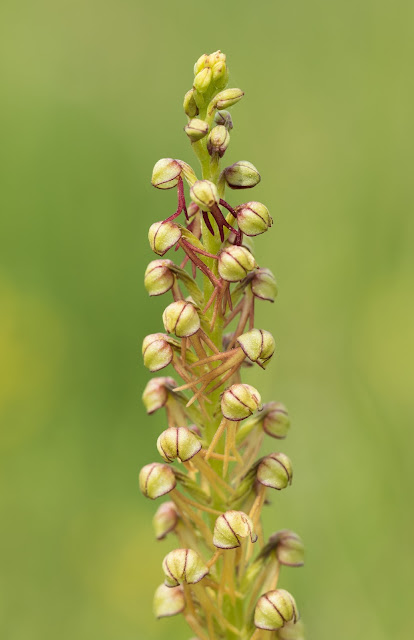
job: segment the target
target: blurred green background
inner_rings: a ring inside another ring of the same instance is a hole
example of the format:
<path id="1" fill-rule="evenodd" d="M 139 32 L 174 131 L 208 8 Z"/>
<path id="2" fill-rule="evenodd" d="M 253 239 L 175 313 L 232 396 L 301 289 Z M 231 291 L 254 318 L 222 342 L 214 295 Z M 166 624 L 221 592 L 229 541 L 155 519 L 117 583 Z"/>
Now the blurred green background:
<path id="1" fill-rule="evenodd" d="M 144 334 L 160 330 L 164 299 L 149 300 L 142 285 L 144 267 L 152 257 L 147 242 L 147 226 L 173 212 L 174 194 L 155 191 L 148 181 L 156 159 L 170 155 L 196 164 L 183 131 L 182 97 L 192 81 L 192 65 L 199 55 L 219 48 L 228 54 L 232 85 L 245 89 L 246 97 L 233 110 L 235 126 L 226 161 L 248 159 L 258 167 L 263 177 L 253 196 L 268 205 L 276 222 L 271 232 L 255 240 L 259 262 L 275 271 L 281 292 L 274 306 L 262 303 L 258 323 L 275 333 L 279 354 L 267 371 L 249 370 L 246 380 L 258 386 L 264 399 L 284 401 L 292 414 L 293 429 L 281 448 L 294 459 L 295 485 L 277 497 L 267 515 L 266 532 L 287 526 L 299 532 L 307 544 L 306 569 L 282 571 L 282 584 L 295 593 L 311 640 L 408 640 L 414 636 L 412 615 L 413 535 L 412 497 L 414 313 L 413 288 L 413 2 L 382 0 L 237 2 L 206 5 L 128 0 L 3 0 L 0 10 L 1 98 L 0 378 L 0 637 L 5 640 L 184 640 L 191 635 L 180 620 L 154 622 L 151 611 L 152 591 L 162 580 L 160 561 L 174 542 L 154 543 L 150 519 L 156 507 L 140 495 L 137 482 L 139 466 L 156 459 L 155 438 L 165 424 L 161 414 L 147 419 L 139 398 L 149 375 L 141 363 L 140 344 Z"/>

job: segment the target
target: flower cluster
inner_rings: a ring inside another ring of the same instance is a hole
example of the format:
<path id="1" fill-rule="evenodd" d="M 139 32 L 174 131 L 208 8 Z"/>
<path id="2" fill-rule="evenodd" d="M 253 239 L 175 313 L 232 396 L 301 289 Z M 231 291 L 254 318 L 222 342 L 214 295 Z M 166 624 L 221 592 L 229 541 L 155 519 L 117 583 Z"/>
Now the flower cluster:
<path id="1" fill-rule="evenodd" d="M 149 415 L 163 408 L 166 412 L 166 428 L 157 439 L 158 461 L 145 465 L 138 476 L 142 494 L 151 499 L 164 498 L 153 519 L 155 535 L 158 541 L 175 536 L 179 544 L 162 561 L 164 580 L 154 595 L 154 611 L 157 618 L 182 614 L 198 640 L 304 639 L 304 634 L 293 595 L 278 586 L 281 566 L 297 567 L 303 565 L 303 545 L 298 535 L 288 530 L 277 531 L 265 542 L 260 516 L 269 491 L 286 489 L 292 482 L 292 463 L 286 455 L 278 451 L 258 458 L 265 434 L 277 440 L 285 438 L 290 427 L 287 409 L 279 402 L 262 403 L 259 391 L 241 380 L 242 368 L 256 365 L 265 370 L 275 352 L 275 340 L 268 330 L 254 328 L 256 299 L 273 302 L 278 292 L 272 271 L 257 264 L 251 238 L 266 232 L 273 223 L 267 206 L 253 199 L 234 207 L 226 199 L 226 189 L 249 189 L 260 183 L 260 174 L 252 163 L 242 160 L 221 168 L 221 162 L 228 148 L 233 124 L 229 109 L 243 98 L 243 90 L 227 87 L 228 71 L 225 55 L 219 51 L 203 56 L 195 63 L 193 86 L 184 96 L 184 108 L 188 121 L 184 129 L 201 164 L 201 176 L 185 161 L 172 158 L 159 159 L 153 170 L 152 183 L 158 190 L 173 189 L 177 191 L 177 208 L 172 214 L 150 226 L 148 243 L 158 257 L 147 266 L 144 284 L 150 296 L 172 295 L 162 315 L 164 331 L 145 336 L 142 348 L 144 364 L 152 372 L 159 372 L 171 364 L 180 381 L 166 375 L 150 380 L 142 396 Z M 181 256 L 179 266 L 165 256 L 169 252 Z"/>

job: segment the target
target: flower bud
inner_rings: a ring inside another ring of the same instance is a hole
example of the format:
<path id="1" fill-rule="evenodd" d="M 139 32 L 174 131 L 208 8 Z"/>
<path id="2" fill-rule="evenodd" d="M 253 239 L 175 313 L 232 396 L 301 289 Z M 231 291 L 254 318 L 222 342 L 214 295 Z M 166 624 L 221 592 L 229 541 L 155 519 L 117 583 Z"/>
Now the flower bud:
<path id="1" fill-rule="evenodd" d="M 257 628 L 271 631 L 275 631 L 281 628 L 288 622 L 296 623 L 299 616 L 294 598 L 289 592 L 283 589 L 278 589 L 269 592 L 260 597 L 255 608 L 254 619 L 254 623 Z"/>
<path id="2" fill-rule="evenodd" d="M 229 131 L 234 128 L 233 127 L 233 123 L 231 113 L 225 110 L 221 110 L 223 111 L 217 111 L 214 118 L 214 122 L 218 125 L 220 125 L 225 126 Z"/>
<path id="3" fill-rule="evenodd" d="M 244 247 L 235 245 L 232 245 L 225 248 L 220 252 L 218 262 L 218 270 L 221 277 L 225 280 L 231 282 L 236 282 L 245 278 L 249 272 L 256 268 L 257 264 L 252 254 Z"/>
<path id="4" fill-rule="evenodd" d="M 173 333 L 178 337 L 189 337 L 198 331 L 200 327 L 200 321 L 199 316 L 195 307 L 192 303 L 184 300 L 177 300 L 166 307 L 163 313 L 163 321 L 165 329 L 168 333 Z"/>
<path id="5" fill-rule="evenodd" d="M 216 205 L 218 205 L 220 200 L 216 185 L 208 180 L 197 180 L 191 188 L 190 193 L 191 199 L 203 210 L 209 210 Z"/>
<path id="6" fill-rule="evenodd" d="M 143 341 L 142 350 L 144 364 L 151 372 L 155 372 L 165 367 L 170 364 L 173 358 L 173 351 L 172 347 L 167 340 L 167 335 L 160 333 L 152 334 L 145 337 Z"/>
<path id="7" fill-rule="evenodd" d="M 266 330 L 252 329 L 239 337 L 237 341 L 240 346 L 246 355 L 251 361 L 256 362 L 262 366 L 266 366 L 268 362 L 274 353 L 275 349 L 275 343 L 272 334 Z"/>
<path id="8" fill-rule="evenodd" d="M 169 501 L 161 504 L 157 510 L 153 518 L 153 526 L 157 541 L 165 538 L 167 534 L 174 530 L 177 524 L 179 518 L 175 502 Z"/>
<path id="9" fill-rule="evenodd" d="M 150 415 L 161 408 L 164 407 L 167 402 L 169 393 L 170 390 L 177 386 L 176 381 L 170 377 L 156 377 L 149 380 L 143 392 L 142 399 L 148 415 Z"/>
<path id="10" fill-rule="evenodd" d="M 224 417 L 229 420 L 234 421 L 239 421 L 244 419 L 251 415 L 255 411 L 260 408 L 261 402 L 261 397 L 258 391 L 253 386 L 243 383 L 236 383 L 225 390 L 222 395 L 221 402 L 221 410 Z"/>
<path id="11" fill-rule="evenodd" d="M 255 201 L 251 201 L 237 207 L 236 211 L 237 215 L 237 222 L 240 230 L 247 236 L 254 236 L 262 234 L 271 226 L 273 221 L 266 206 L 261 203 Z"/>
<path id="12" fill-rule="evenodd" d="M 205 68 L 208 63 L 209 65 L 209 55 L 207 54 L 202 54 L 197 61 L 194 66 L 194 75 L 197 75 L 201 70 Z"/>
<path id="13" fill-rule="evenodd" d="M 199 114 L 199 110 L 195 101 L 194 96 L 195 90 L 196 89 L 192 88 L 185 94 L 183 104 L 184 111 L 189 118 L 193 118 Z"/>
<path id="14" fill-rule="evenodd" d="M 263 430 L 270 436 L 279 439 L 284 439 L 288 432 L 290 426 L 290 422 L 287 410 L 283 404 L 278 402 L 274 402 L 266 403 L 263 407 L 263 417 L 262 422 Z"/>
<path id="15" fill-rule="evenodd" d="M 214 108 L 219 110 L 226 109 L 234 105 L 244 96 L 244 92 L 240 89 L 236 88 L 230 88 L 222 91 L 216 95 L 213 101 Z"/>
<path id="16" fill-rule="evenodd" d="M 221 125 L 216 125 L 210 132 L 207 142 L 207 148 L 210 155 L 216 153 L 221 157 L 223 156 L 229 144 L 230 140 L 230 136 L 228 131 L 225 126 Z"/>
<path id="17" fill-rule="evenodd" d="M 217 50 L 209 55 L 208 58 L 208 62 L 212 68 L 215 64 L 220 63 L 225 63 L 226 61 L 226 54 L 220 51 L 222 50 Z"/>
<path id="18" fill-rule="evenodd" d="M 210 85 L 212 78 L 212 71 L 210 67 L 206 67 L 198 72 L 195 77 L 193 87 L 200 93 L 205 93 L 208 89 Z"/>
<path id="19" fill-rule="evenodd" d="M 224 177 L 228 185 L 233 189 L 240 189 L 251 188 L 260 183 L 261 177 L 254 165 L 247 161 L 239 161 L 224 169 Z"/>
<path id="20" fill-rule="evenodd" d="M 154 187 L 161 189 L 169 189 L 175 187 L 178 183 L 182 170 L 180 163 L 176 160 L 171 158 L 163 158 L 156 163 L 153 169 L 151 182 Z"/>
<path id="21" fill-rule="evenodd" d="M 173 616 L 182 613 L 185 607 L 185 599 L 182 587 L 178 586 L 173 588 L 169 588 L 165 584 L 161 584 L 155 591 L 153 602 L 153 608 L 155 616 L 159 619 L 160 618 Z"/>
<path id="22" fill-rule="evenodd" d="M 274 276 L 270 270 L 266 268 L 261 268 L 256 270 L 251 281 L 251 290 L 255 297 L 273 302 L 278 293 L 276 281 Z"/>
<path id="23" fill-rule="evenodd" d="M 284 489 L 291 484 L 293 475 L 292 465 L 290 460 L 284 453 L 273 453 L 262 458 L 257 467 L 257 473 L 256 477 L 258 482 L 263 485 L 278 490 Z"/>
<path id="24" fill-rule="evenodd" d="M 176 487 L 176 479 L 173 470 L 167 465 L 160 463 L 151 463 L 142 468 L 139 475 L 139 481 L 141 492 L 147 497 L 151 499 L 155 499 L 168 493 Z"/>
<path id="25" fill-rule="evenodd" d="M 144 283 L 146 289 L 150 296 L 156 296 L 164 294 L 171 289 L 174 283 L 174 276 L 170 268 L 170 267 L 174 265 L 172 261 L 167 259 L 161 259 L 150 262 L 145 272 Z"/>
<path id="26" fill-rule="evenodd" d="M 177 457 L 180 461 L 185 462 L 189 460 L 200 451 L 202 445 L 198 438 L 188 428 L 184 427 L 175 428 L 171 427 L 161 433 L 157 441 L 157 449 L 166 462 L 173 462 Z"/>
<path id="27" fill-rule="evenodd" d="M 216 521 L 214 529 L 213 540 L 213 544 L 220 549 L 233 549 L 241 546 L 240 540 L 249 536 L 252 543 L 256 542 L 257 536 L 253 530 L 254 526 L 252 521 L 248 515 L 241 511 L 230 510 L 219 516 Z"/>
<path id="28" fill-rule="evenodd" d="M 216 88 L 220 90 L 224 89 L 227 84 L 229 76 L 228 68 L 225 61 L 217 61 L 212 67 L 212 79 L 214 84 Z"/>
<path id="29" fill-rule="evenodd" d="M 191 549 L 175 549 L 165 556 L 162 565 L 165 575 L 165 585 L 169 587 L 173 587 L 183 583 L 188 584 L 195 584 L 204 578 L 209 572 L 208 568 L 197 553 Z"/>
<path id="30" fill-rule="evenodd" d="M 206 122 L 198 118 L 192 118 L 184 128 L 185 132 L 192 142 L 195 142 L 201 139 L 207 135 L 209 127 Z"/>
<path id="31" fill-rule="evenodd" d="M 304 565 L 304 546 L 300 537 L 292 531 L 288 530 L 282 530 L 271 536 L 269 540 L 269 544 L 272 544 L 276 552 L 276 556 L 280 564 L 292 567 L 299 567 Z"/>
<path id="32" fill-rule="evenodd" d="M 299 620 L 296 622 L 290 622 L 285 624 L 277 633 L 277 640 L 305 640 L 305 632 L 303 623 Z"/>
<path id="33" fill-rule="evenodd" d="M 181 230 L 178 225 L 171 222 L 164 222 L 162 221 L 151 224 L 149 231 L 148 236 L 151 249 L 158 255 L 162 256 L 171 248 L 176 244 L 181 237 Z"/>

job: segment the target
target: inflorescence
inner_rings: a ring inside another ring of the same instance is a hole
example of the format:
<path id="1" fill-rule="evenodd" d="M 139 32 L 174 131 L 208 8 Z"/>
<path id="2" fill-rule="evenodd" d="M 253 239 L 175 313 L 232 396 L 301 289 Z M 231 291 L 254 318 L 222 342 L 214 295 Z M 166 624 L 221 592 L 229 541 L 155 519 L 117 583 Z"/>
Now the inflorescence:
<path id="1" fill-rule="evenodd" d="M 293 595 L 278 586 L 281 565 L 296 567 L 303 565 L 303 543 L 297 534 L 288 530 L 277 531 L 265 542 L 260 517 L 270 489 L 279 491 L 291 485 L 293 472 L 290 458 L 278 451 L 257 459 L 265 433 L 276 440 L 285 438 L 290 427 L 287 409 L 277 401 L 262 403 L 259 390 L 241 381 L 241 368 L 256 365 L 265 370 L 275 352 L 275 341 L 270 331 L 254 328 L 256 299 L 273 302 L 278 292 L 272 271 L 256 264 L 251 238 L 267 231 L 273 223 L 267 206 L 252 200 L 234 207 L 225 198 L 226 187 L 237 190 L 255 187 L 262 178 L 253 164 L 243 160 L 221 169 L 220 162 L 228 147 L 233 124 L 229 109 L 245 95 L 237 88 L 226 89 L 229 74 L 225 55 L 218 51 L 210 55 L 205 54 L 195 63 L 193 87 L 184 95 L 184 110 L 189 120 L 184 129 L 201 164 L 201 177 L 185 162 L 167 157 L 156 162 L 151 182 L 155 188 L 177 190 L 177 211 L 150 226 L 149 243 L 158 258 L 150 263 L 145 273 L 145 287 L 151 297 L 171 292 L 172 300 L 162 315 L 164 331 L 146 336 L 142 348 L 144 364 L 153 373 L 172 365 L 181 383 L 170 377 L 155 377 L 148 382 L 142 398 L 149 415 L 164 407 L 168 424 L 156 442 L 160 459 L 143 467 L 139 479 L 141 491 L 149 499 L 165 498 L 152 520 L 158 541 L 175 534 L 179 546 L 168 553 L 162 563 L 164 582 L 156 590 L 153 607 L 157 618 L 182 614 L 198 640 L 303 640 L 304 632 Z M 180 266 L 163 256 L 172 249 L 180 256 Z"/>

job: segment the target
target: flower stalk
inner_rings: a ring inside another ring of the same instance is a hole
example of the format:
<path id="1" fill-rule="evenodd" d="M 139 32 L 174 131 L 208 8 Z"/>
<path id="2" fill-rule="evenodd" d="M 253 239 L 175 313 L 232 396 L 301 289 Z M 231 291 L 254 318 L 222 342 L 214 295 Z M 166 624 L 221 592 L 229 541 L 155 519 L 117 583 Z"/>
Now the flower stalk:
<path id="1" fill-rule="evenodd" d="M 159 159 L 153 170 L 152 185 L 158 189 L 177 189 L 177 210 L 150 226 L 149 243 L 157 258 L 150 263 L 145 274 L 145 286 L 150 296 L 168 295 L 169 299 L 162 317 L 164 331 L 145 337 L 142 350 L 145 367 L 156 374 L 171 365 L 182 382 L 166 375 L 149 380 L 142 398 L 149 414 L 166 409 L 166 427 L 157 440 L 159 459 L 144 466 L 140 473 L 140 489 L 151 500 L 164 499 L 152 520 L 157 540 L 177 538 L 176 546 L 163 559 L 164 583 L 155 591 L 154 611 L 157 618 L 182 615 L 199 640 L 219 640 L 304 639 L 303 629 L 294 597 L 278 585 L 281 568 L 303 565 L 303 545 L 298 535 L 284 528 L 264 540 L 261 518 L 268 492 L 287 489 L 293 479 L 291 460 L 280 451 L 258 458 L 265 434 L 278 440 L 286 437 L 290 426 L 287 410 L 279 401 L 262 402 L 259 391 L 242 381 L 242 368 L 255 365 L 265 370 L 275 353 L 275 342 L 270 332 L 254 326 L 256 300 L 273 302 L 278 292 L 272 271 L 257 264 L 250 239 L 269 230 L 273 222 L 267 206 L 254 200 L 234 207 L 225 191 L 249 189 L 259 184 L 261 177 L 253 163 L 243 160 L 226 166 L 224 161 L 234 123 L 228 110 L 245 96 L 239 88 L 226 88 L 228 77 L 227 57 L 219 51 L 201 56 L 195 65 L 193 86 L 184 96 L 184 110 L 188 120 L 184 130 L 200 163 L 200 174 L 182 160 L 170 158 Z M 164 255 L 173 249 L 178 253 L 180 265 Z"/>

